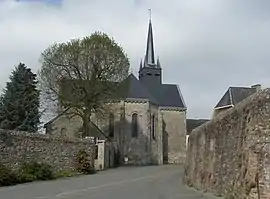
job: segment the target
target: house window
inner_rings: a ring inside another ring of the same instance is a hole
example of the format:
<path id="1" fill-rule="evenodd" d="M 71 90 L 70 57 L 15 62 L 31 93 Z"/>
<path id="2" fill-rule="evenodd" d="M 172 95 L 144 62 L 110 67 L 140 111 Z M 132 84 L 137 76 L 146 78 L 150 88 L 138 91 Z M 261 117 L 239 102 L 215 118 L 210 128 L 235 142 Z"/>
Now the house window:
<path id="1" fill-rule="evenodd" d="M 109 137 L 114 137 L 114 116 L 115 115 L 111 114 L 109 116 Z"/>
<path id="2" fill-rule="evenodd" d="M 152 137 L 154 140 L 156 136 L 155 135 L 155 115 L 152 115 L 151 120 L 151 129 L 152 133 Z"/>
<path id="3" fill-rule="evenodd" d="M 132 115 L 132 137 L 137 137 L 138 135 L 138 115 L 139 114 L 135 113 L 133 114 Z"/>

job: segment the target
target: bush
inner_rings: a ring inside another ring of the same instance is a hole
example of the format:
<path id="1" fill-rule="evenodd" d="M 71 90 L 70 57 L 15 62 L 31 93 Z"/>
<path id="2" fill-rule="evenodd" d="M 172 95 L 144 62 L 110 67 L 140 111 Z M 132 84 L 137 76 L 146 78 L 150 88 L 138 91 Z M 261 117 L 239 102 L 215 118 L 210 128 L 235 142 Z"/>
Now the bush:
<path id="1" fill-rule="evenodd" d="M 16 173 L 12 171 L 12 170 L 1 164 L 0 165 L 0 186 L 4 186 L 13 185 L 17 183 L 17 177 Z"/>
<path id="2" fill-rule="evenodd" d="M 54 178 L 53 172 L 51 166 L 45 163 L 29 162 L 25 163 L 23 163 L 19 170 L 19 181 L 22 182 L 31 182 L 37 180 L 50 180 Z"/>
<path id="3" fill-rule="evenodd" d="M 82 150 L 80 150 L 77 154 L 76 160 L 77 162 L 77 167 L 78 171 L 83 173 L 86 174 L 92 174 L 96 173 L 96 171 L 94 167 L 91 163 L 91 161 L 89 155 L 86 151 Z"/>
<path id="4" fill-rule="evenodd" d="M 78 173 L 73 172 L 75 171 L 69 170 L 61 170 L 63 171 L 59 171 L 55 174 L 55 178 L 70 177 L 74 176 Z"/>

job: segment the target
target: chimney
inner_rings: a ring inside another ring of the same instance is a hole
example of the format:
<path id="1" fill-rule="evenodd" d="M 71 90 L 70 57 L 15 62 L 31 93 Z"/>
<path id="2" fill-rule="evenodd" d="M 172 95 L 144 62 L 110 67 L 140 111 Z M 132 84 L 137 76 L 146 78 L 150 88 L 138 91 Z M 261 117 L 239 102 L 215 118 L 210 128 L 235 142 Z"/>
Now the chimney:
<path id="1" fill-rule="evenodd" d="M 254 84 L 256 85 L 252 85 L 251 88 L 255 88 L 257 90 L 255 91 L 260 91 L 261 89 L 261 84 Z"/>

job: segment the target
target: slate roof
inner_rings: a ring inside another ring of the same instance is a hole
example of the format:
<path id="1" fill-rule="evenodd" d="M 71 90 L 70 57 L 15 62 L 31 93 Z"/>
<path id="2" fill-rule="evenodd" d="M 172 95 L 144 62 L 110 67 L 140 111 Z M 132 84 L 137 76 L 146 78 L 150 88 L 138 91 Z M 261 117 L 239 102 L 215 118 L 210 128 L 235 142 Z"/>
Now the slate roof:
<path id="1" fill-rule="evenodd" d="M 113 98 L 120 99 L 128 99 L 126 98 L 133 99 L 143 99 L 148 100 L 155 104 L 159 104 L 158 100 L 154 97 L 142 83 L 132 74 L 129 75 L 129 76 L 118 85 L 117 91 L 115 95 L 113 95 Z"/>
<path id="2" fill-rule="evenodd" d="M 242 87 L 229 87 L 229 88 L 218 103 L 215 107 L 216 109 L 219 108 L 226 106 L 232 105 L 233 106 L 235 105 L 243 100 L 256 92 L 256 88 Z"/>
<path id="3" fill-rule="evenodd" d="M 167 107 L 173 107 L 182 108 L 186 108 L 186 106 L 180 92 L 181 92 L 178 88 L 178 86 L 173 84 L 163 84 L 159 85 L 155 85 L 157 86 L 148 90 L 155 96 L 158 101 L 160 106 Z"/>
<path id="4" fill-rule="evenodd" d="M 156 85 L 156 87 L 150 88 L 148 88 L 139 80 L 132 74 L 130 74 L 126 79 L 121 82 L 118 86 L 116 94 L 112 96 L 115 99 L 147 99 L 151 102 L 160 106 L 167 107 L 186 108 L 185 104 L 181 95 L 181 91 L 179 89 L 177 85 L 171 84 L 166 84 Z"/>
<path id="5" fill-rule="evenodd" d="M 196 128 L 203 124 L 204 123 L 210 120 L 206 119 L 187 119 L 186 121 L 187 135 L 190 135 L 191 131 Z"/>

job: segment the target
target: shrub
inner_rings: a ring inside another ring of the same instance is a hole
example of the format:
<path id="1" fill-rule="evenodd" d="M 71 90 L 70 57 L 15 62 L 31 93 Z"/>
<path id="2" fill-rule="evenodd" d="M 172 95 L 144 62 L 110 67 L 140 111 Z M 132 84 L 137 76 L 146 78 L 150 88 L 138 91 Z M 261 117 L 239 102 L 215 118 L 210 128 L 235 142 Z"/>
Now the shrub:
<path id="1" fill-rule="evenodd" d="M 80 150 L 77 154 L 76 160 L 77 162 L 77 167 L 78 171 L 83 173 L 86 174 L 92 174 L 96 173 L 96 171 L 94 167 L 91 163 L 91 160 L 88 153 L 86 151 L 82 150 Z"/>
<path id="2" fill-rule="evenodd" d="M 74 171 L 70 170 L 61 170 L 63 171 L 56 172 L 55 177 L 55 178 L 70 177 L 77 175 L 76 174 Z"/>
<path id="3" fill-rule="evenodd" d="M 45 163 L 39 163 L 32 161 L 34 162 L 30 162 L 24 163 L 22 164 L 19 170 L 19 178 L 20 182 L 29 182 L 37 180 L 50 180 L 54 178 L 53 172 L 51 166 Z"/>
<path id="4" fill-rule="evenodd" d="M 17 177 L 16 173 L 12 171 L 12 170 L 1 164 L 0 165 L 0 186 L 4 186 L 13 185 L 17 183 Z"/>

